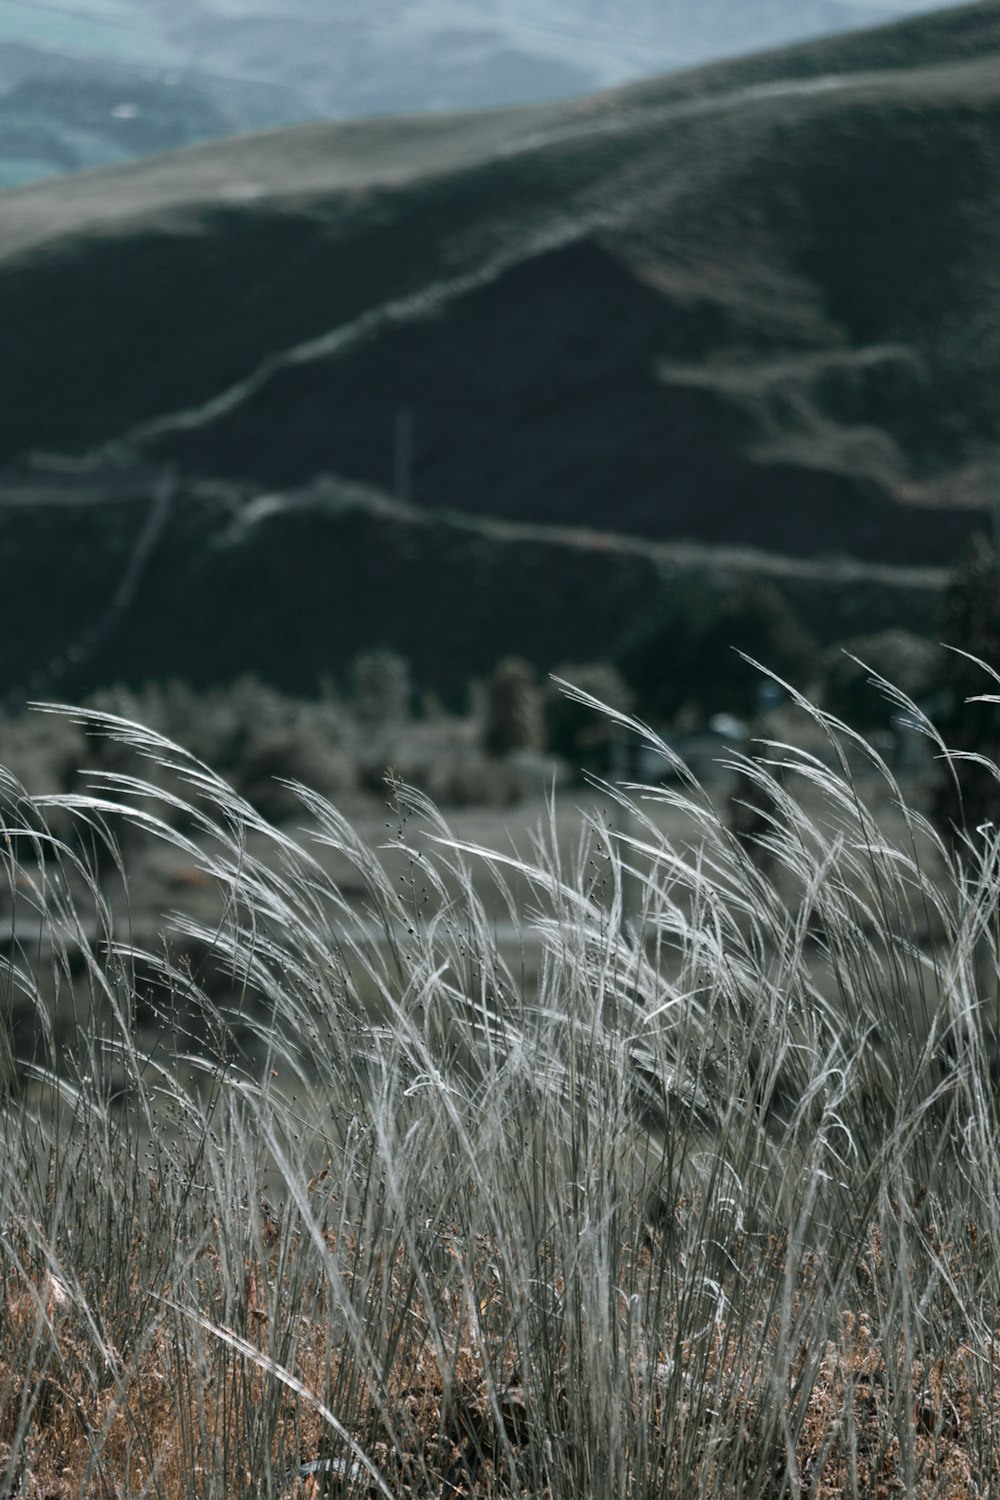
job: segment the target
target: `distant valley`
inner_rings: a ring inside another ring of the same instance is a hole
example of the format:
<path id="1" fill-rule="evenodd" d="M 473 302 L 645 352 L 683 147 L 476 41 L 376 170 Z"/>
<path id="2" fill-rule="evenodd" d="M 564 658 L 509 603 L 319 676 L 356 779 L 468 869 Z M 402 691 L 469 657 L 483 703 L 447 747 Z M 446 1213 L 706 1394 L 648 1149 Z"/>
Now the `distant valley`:
<path id="1" fill-rule="evenodd" d="M 342 118 L 501 106 L 579 95 L 661 71 L 889 20 L 893 13 L 929 8 L 924 0 L 621 0 L 449 0 L 127 0 L 63 0 L 56 6 L 9 0 L 0 9 L 0 187 L 104 165 L 227 135 L 318 118 Z"/>

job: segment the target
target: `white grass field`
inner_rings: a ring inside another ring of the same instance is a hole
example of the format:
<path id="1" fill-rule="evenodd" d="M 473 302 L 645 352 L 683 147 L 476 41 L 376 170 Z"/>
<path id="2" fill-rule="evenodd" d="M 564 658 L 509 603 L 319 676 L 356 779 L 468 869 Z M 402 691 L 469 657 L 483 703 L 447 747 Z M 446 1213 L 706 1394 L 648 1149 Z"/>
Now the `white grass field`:
<path id="1" fill-rule="evenodd" d="M 3 964 L 9 1004 L 34 999 L 34 1022 L 5 1047 L 0 1181 L 0 1493 L 31 1496 L 472 1495 L 485 1497 L 987 1495 L 1000 1479 L 1000 1276 L 997 1265 L 998 833 L 991 825 L 946 843 L 908 803 L 875 752 L 802 702 L 833 756 L 776 743 L 742 766 L 766 809 L 755 846 L 736 838 L 696 780 L 602 792 L 613 816 L 581 812 L 576 848 L 542 833 L 531 856 L 456 837 L 423 795 L 396 785 L 379 839 L 395 846 L 390 864 L 331 805 L 300 789 L 310 840 L 270 826 L 206 767 L 138 725 L 93 714 L 89 722 L 155 761 L 155 784 L 110 771 L 86 794 L 30 797 L 5 777 L 2 844 L 14 929 Z M 211 924 L 163 914 L 171 943 L 141 952 L 129 934 L 128 866 L 145 841 L 161 845 L 224 897 Z M 79 1023 L 56 1037 L 48 997 L 55 991 Z M 129 826 L 116 873 L 101 830 Z M 211 964 L 229 977 L 223 1000 L 209 980 Z"/>

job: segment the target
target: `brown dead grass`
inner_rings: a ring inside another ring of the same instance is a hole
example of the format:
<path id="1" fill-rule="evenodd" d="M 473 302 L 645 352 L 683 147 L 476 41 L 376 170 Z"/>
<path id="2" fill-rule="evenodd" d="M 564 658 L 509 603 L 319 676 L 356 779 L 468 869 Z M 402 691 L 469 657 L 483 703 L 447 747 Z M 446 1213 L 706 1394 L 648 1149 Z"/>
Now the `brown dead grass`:
<path id="1" fill-rule="evenodd" d="M 0 1471 L 6 1468 L 20 1423 L 28 1432 L 14 1476 L 14 1493 L 31 1500 L 158 1495 L 164 1500 L 188 1500 L 225 1467 L 227 1495 L 255 1492 L 255 1477 L 240 1456 L 240 1437 L 279 1378 L 262 1367 L 282 1348 L 307 1392 L 354 1413 L 353 1434 L 398 1496 L 455 1494 L 490 1500 L 526 1493 L 510 1486 L 507 1461 L 532 1441 L 532 1397 L 511 1357 L 496 1356 L 511 1318 L 488 1245 L 475 1246 L 468 1261 L 476 1291 L 443 1288 L 432 1314 L 453 1342 L 454 1360 L 446 1377 L 427 1337 L 428 1308 L 410 1295 L 389 1378 L 381 1390 L 331 1338 L 331 1321 L 320 1285 L 309 1306 L 288 1307 L 274 1268 L 316 1248 L 294 1241 L 247 1264 L 241 1304 L 227 1328 L 259 1350 L 260 1365 L 207 1335 L 169 1303 L 168 1286 L 147 1329 L 119 1352 L 111 1305 L 85 1307 L 50 1269 L 20 1279 L 8 1259 L 0 1350 Z M 633 1397 L 643 1401 L 664 1495 L 731 1495 L 734 1472 L 758 1479 L 761 1464 L 775 1469 L 767 1495 L 895 1497 L 907 1493 L 950 1499 L 996 1492 L 1000 1470 L 1000 1335 L 986 1350 L 961 1337 L 931 1365 L 900 1347 L 888 1358 L 879 1323 L 880 1236 L 874 1226 L 853 1283 L 857 1296 L 840 1314 L 839 1336 L 827 1340 L 817 1364 L 804 1346 L 788 1374 L 787 1423 L 775 1422 L 776 1386 L 769 1351 L 777 1345 L 776 1292 L 783 1286 L 796 1318 L 815 1299 L 824 1275 L 823 1257 L 812 1254 L 790 1277 L 780 1242 L 739 1270 L 745 1306 L 748 1277 L 755 1279 L 752 1303 L 762 1311 L 751 1329 L 718 1320 L 708 1349 L 683 1344 L 666 1325 L 656 1357 L 632 1372 Z M 299 1477 L 298 1465 L 342 1449 L 309 1399 L 285 1389 L 275 1410 L 271 1456 L 281 1495 L 300 1500 L 323 1494 L 323 1475 Z M 217 1263 L 209 1249 L 196 1282 L 200 1317 L 221 1325 Z M 975 1274 L 983 1248 L 971 1226 L 967 1246 L 933 1246 L 947 1257 L 956 1282 Z M 391 1297 L 410 1281 L 406 1255 L 400 1251 L 384 1280 L 391 1317 L 400 1317 Z M 326 1235 L 326 1248 L 349 1277 L 358 1242 Z M 654 1274 L 664 1247 L 654 1240 L 633 1256 L 640 1276 Z M 779 1433 L 794 1432 L 793 1485 Z M 682 1472 L 683 1451 L 698 1454 L 694 1471 Z M 569 1409 L 564 1389 L 551 1409 Z M 901 1437 L 910 1448 L 910 1468 L 903 1462 Z M 798 1379 L 807 1366 L 813 1371 L 806 1389 Z M 719 1447 L 720 1409 L 728 1442 Z"/>

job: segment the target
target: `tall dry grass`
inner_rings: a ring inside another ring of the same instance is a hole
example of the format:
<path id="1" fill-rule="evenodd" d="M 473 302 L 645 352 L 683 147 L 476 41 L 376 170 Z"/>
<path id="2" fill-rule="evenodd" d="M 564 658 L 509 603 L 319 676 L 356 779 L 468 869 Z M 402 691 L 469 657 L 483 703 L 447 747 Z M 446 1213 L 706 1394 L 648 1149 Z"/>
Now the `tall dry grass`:
<path id="1" fill-rule="evenodd" d="M 308 837 L 272 829 L 207 767 L 141 726 L 92 712 L 84 721 L 155 762 L 155 783 L 106 772 L 82 795 L 30 798 L 8 777 L 0 786 L 10 929 L 3 971 L 12 1023 L 1 1063 L 4 1146 L 0 1170 L 0 1493 L 34 1496 L 468 1495 L 506 1497 L 956 1495 L 991 1494 L 1000 1479 L 997 1066 L 999 832 L 992 826 L 950 845 L 905 801 L 885 763 L 845 727 L 800 703 L 828 738 L 829 756 L 771 743 L 739 764 L 768 810 L 759 846 L 742 843 L 681 765 L 668 784 L 606 790 L 617 816 L 584 818 L 571 862 L 543 826 L 532 857 L 461 844 L 423 795 L 393 785 L 386 834 L 400 879 L 326 801 L 299 787 Z M 129 865 L 145 839 L 170 844 L 221 893 L 217 923 L 163 915 L 163 943 L 139 945 L 128 901 Z M 854 767 L 862 757 L 895 807 L 902 836 L 889 838 Z M 353 895 L 333 885 L 309 844 L 351 864 Z M 686 832 L 667 839 L 653 804 L 665 799 Z M 518 938 L 499 937 L 497 902 Z"/>

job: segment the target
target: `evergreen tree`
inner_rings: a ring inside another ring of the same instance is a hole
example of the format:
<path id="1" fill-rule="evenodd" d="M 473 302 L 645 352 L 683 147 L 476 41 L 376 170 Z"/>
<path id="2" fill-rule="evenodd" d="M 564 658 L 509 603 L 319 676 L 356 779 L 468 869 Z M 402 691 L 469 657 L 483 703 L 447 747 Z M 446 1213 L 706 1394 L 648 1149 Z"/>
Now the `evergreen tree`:
<path id="1" fill-rule="evenodd" d="M 544 744 L 544 724 L 541 693 L 534 670 L 529 663 L 519 658 L 511 656 L 503 659 L 496 666 L 487 683 L 485 721 L 483 731 L 483 746 L 490 755 L 500 756 L 522 749 L 541 749 Z"/>
<path id="2" fill-rule="evenodd" d="M 410 671 L 405 660 L 387 648 L 360 653 L 355 659 L 351 672 L 353 707 L 359 723 L 374 727 L 400 722 L 410 717 L 411 689 Z"/>

